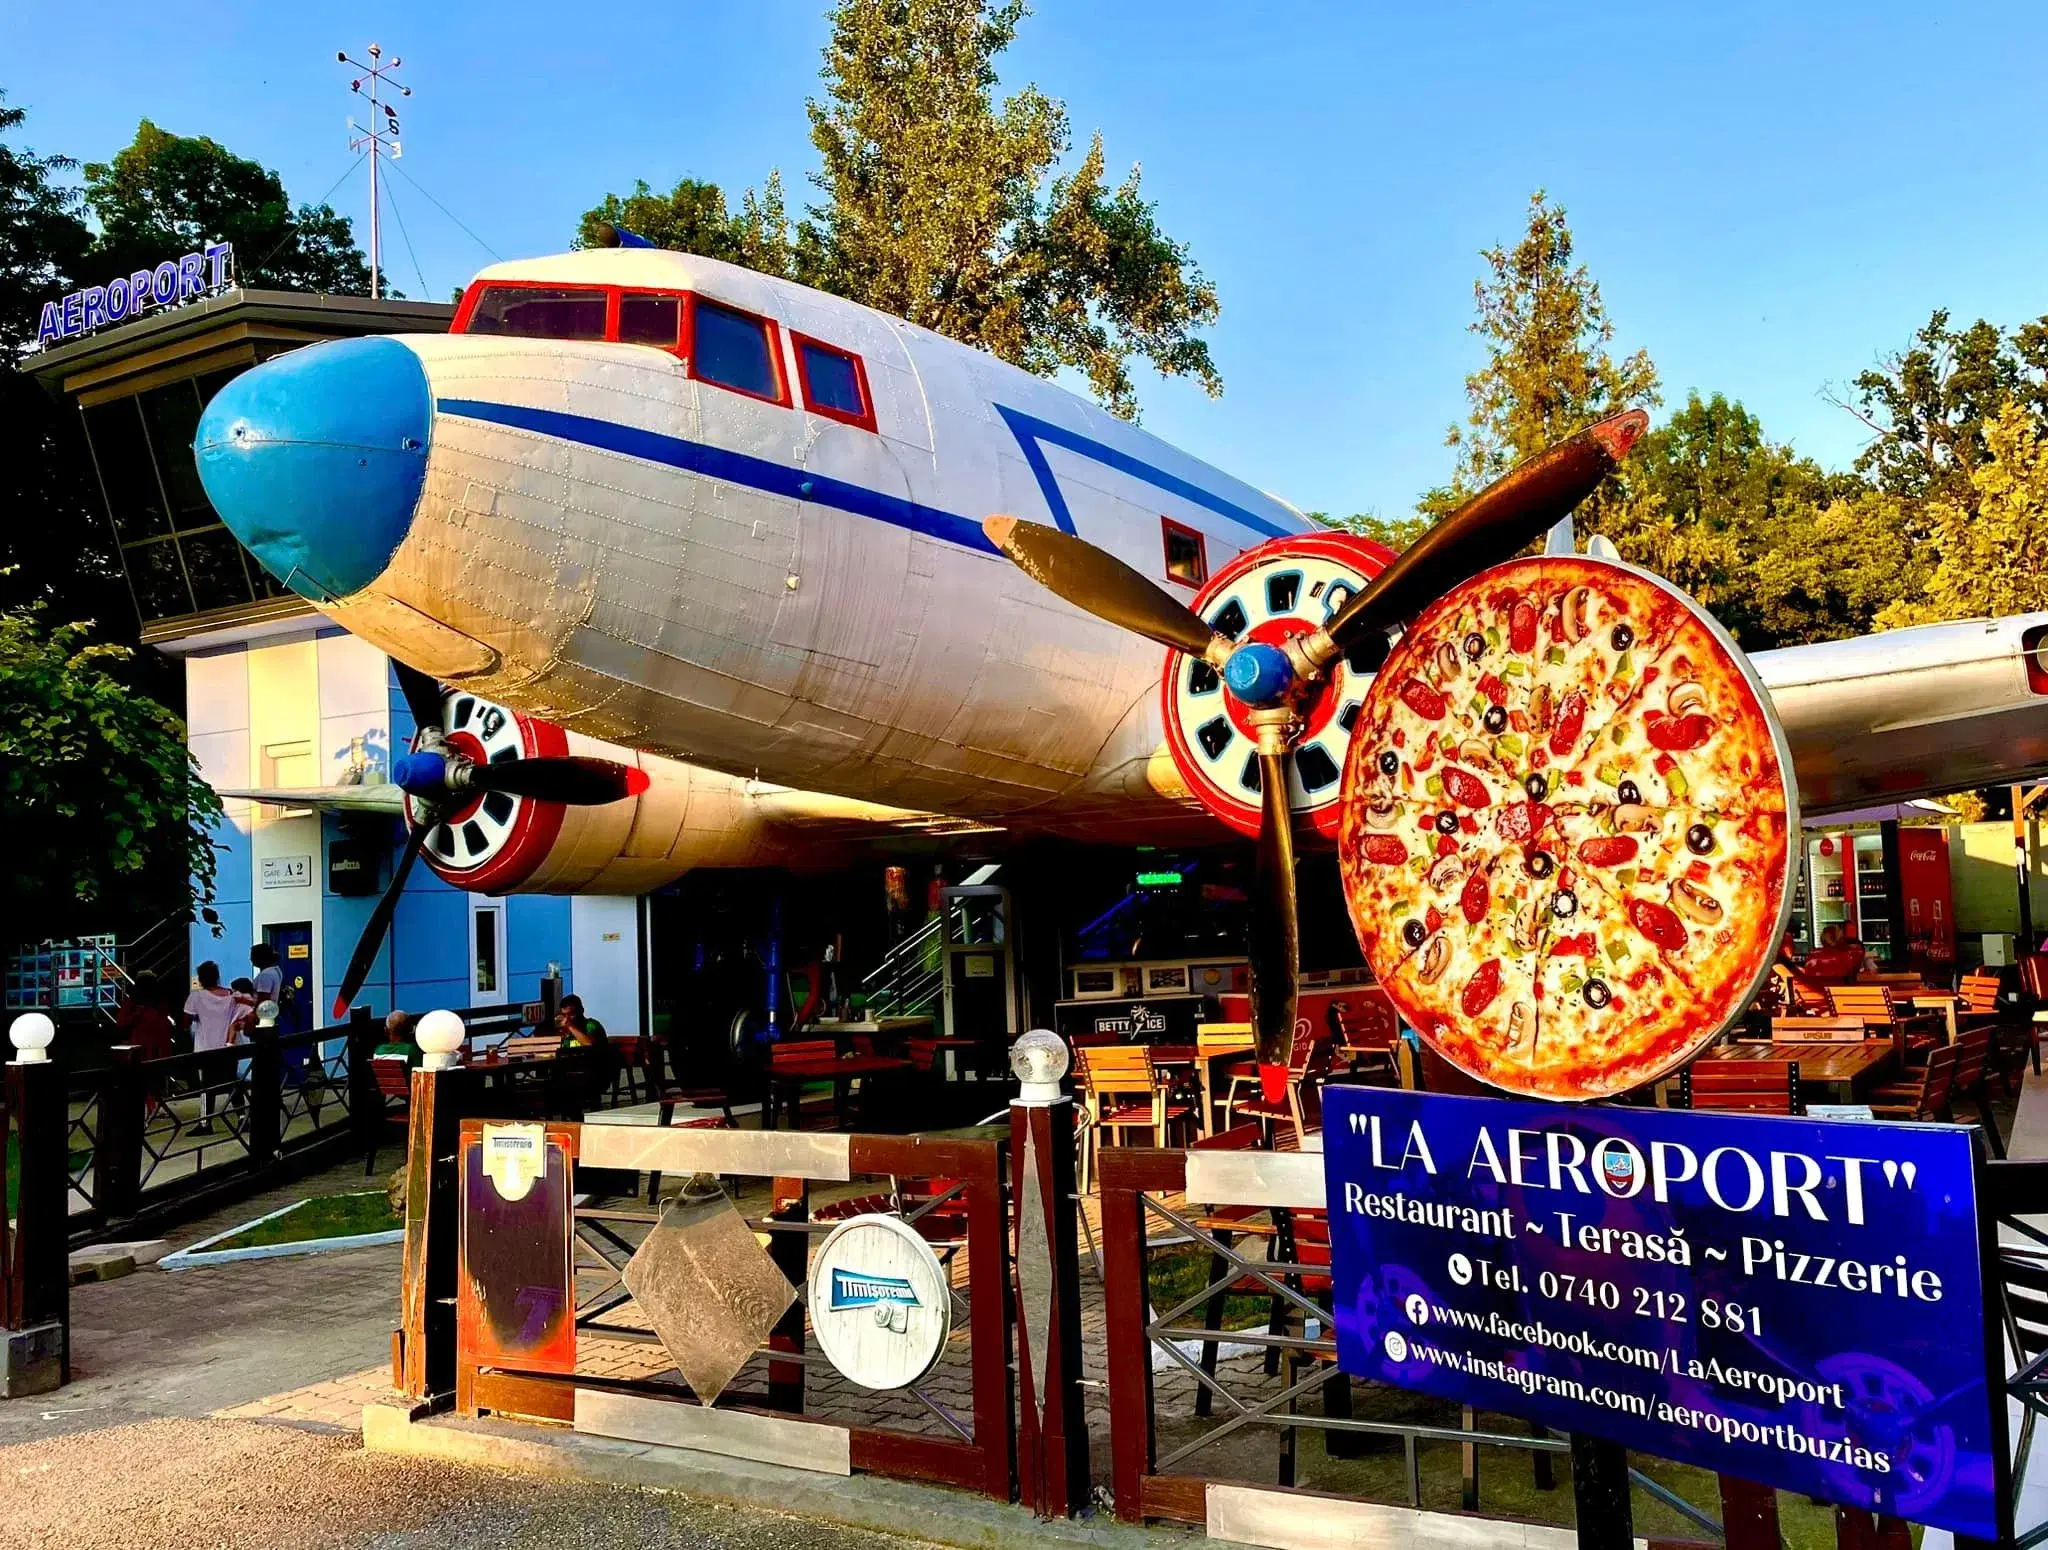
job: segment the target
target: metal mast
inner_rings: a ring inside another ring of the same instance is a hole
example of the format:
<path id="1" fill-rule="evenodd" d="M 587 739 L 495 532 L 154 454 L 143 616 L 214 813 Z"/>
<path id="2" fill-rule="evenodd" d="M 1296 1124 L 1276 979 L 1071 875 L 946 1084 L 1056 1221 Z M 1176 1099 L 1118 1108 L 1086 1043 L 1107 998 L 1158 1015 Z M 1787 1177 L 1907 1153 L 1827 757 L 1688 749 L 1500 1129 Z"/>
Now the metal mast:
<path id="1" fill-rule="evenodd" d="M 390 78 L 403 62 L 396 56 L 385 62 L 379 45 L 373 42 L 367 48 L 368 65 L 351 59 L 345 51 L 337 51 L 337 60 L 354 67 L 362 73 L 351 81 L 351 91 L 369 98 L 368 124 L 360 126 L 352 116 L 348 119 L 351 151 L 367 151 L 370 159 L 370 196 L 369 237 L 370 294 L 373 299 L 381 295 L 381 247 L 379 201 L 379 158 L 385 154 L 396 160 L 402 153 L 399 119 L 389 99 L 392 93 L 409 98 L 411 89 Z M 386 90 L 380 99 L 380 87 Z"/>

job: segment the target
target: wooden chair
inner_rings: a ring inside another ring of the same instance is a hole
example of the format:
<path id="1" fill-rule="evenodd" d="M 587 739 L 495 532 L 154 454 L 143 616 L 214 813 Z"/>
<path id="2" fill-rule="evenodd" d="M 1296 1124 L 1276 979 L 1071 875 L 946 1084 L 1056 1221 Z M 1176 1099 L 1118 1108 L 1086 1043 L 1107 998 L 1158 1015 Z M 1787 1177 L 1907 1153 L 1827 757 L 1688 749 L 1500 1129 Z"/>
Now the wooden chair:
<path id="1" fill-rule="evenodd" d="M 1778 963 L 1773 965 L 1771 980 L 1777 991 L 1778 1004 L 1782 1015 L 1823 1015 L 1829 1012 L 1824 991 L 1806 983 L 1788 964 Z"/>
<path id="2" fill-rule="evenodd" d="M 1678 1107 L 1704 1111 L 1734 1111 L 1792 1116 L 1803 1114 L 1804 1108 L 1799 1086 L 1799 1063 L 1795 1061 L 1754 1060 L 1702 1060 L 1679 1072 Z"/>
<path id="3" fill-rule="evenodd" d="M 1217 1109 L 1228 1110 L 1227 1096 L 1242 1079 L 1256 1081 L 1255 1035 L 1250 1025 L 1243 1023 L 1202 1023 L 1196 1027 L 1198 1074 L 1207 1073 L 1206 1109 L 1201 1119 L 1204 1136 L 1216 1133 Z M 1234 1055 L 1247 1058 L 1229 1060 Z"/>
<path id="4" fill-rule="evenodd" d="M 1836 1016 L 1860 1017 L 1871 1036 L 1891 1038 L 1902 1064 L 1917 1063 L 1917 1058 L 1943 1041 L 1947 1025 L 1941 1013 L 1903 1010 L 1895 1002 L 1890 984 L 1832 985 L 1826 988 L 1832 1011 Z"/>
<path id="5" fill-rule="evenodd" d="M 609 1035 L 616 1085 L 623 1089 L 624 1102 L 632 1104 L 653 1100 L 659 1086 L 656 1071 L 656 1053 L 651 1039 L 636 1035 Z"/>
<path id="6" fill-rule="evenodd" d="M 1145 1046 L 1087 1046 L 1076 1050 L 1078 1073 L 1089 1117 L 1088 1146 L 1082 1156 L 1082 1190 L 1085 1194 L 1092 1181 L 1094 1154 L 1105 1135 L 1113 1137 L 1129 1130 L 1149 1131 L 1153 1147 L 1168 1146 L 1170 1129 L 1193 1118 L 1193 1105 L 1170 1098 L 1171 1079 L 1159 1072 Z"/>
<path id="7" fill-rule="evenodd" d="M 1862 1042 L 1866 1039 L 1866 1023 L 1858 1016 L 1782 1016 L 1771 1018 L 1771 1037 L 1773 1041 Z"/>
<path id="8" fill-rule="evenodd" d="M 2001 1001 L 2002 987 L 2001 977 L 1996 970 L 1978 970 L 1963 976 L 1959 986 L 1961 1001 L 1956 1011 L 1958 1033 L 1979 1024 L 1994 1026 L 2012 1020 Z"/>
<path id="9" fill-rule="evenodd" d="M 1915 1080 L 1888 1085 L 1872 1090 L 1870 1106 L 1875 1117 L 1919 1121 L 1948 1119 L 1952 1088 L 1961 1053 L 1959 1046 L 1945 1046 L 1933 1051 Z"/>
<path id="10" fill-rule="evenodd" d="M 770 1045 L 767 1089 L 763 1117 L 763 1129 L 778 1128 L 783 1111 L 789 1113 L 792 1129 L 804 1128 L 804 1088 L 808 1083 L 824 1080 L 815 1069 L 820 1064 L 838 1059 L 838 1046 L 832 1038 L 806 1040 L 784 1039 Z M 835 1083 L 832 1104 L 836 1124 L 840 1108 L 839 1089 Z"/>
<path id="11" fill-rule="evenodd" d="M 561 1049 L 561 1034 L 553 1032 L 538 1032 L 510 1036 L 495 1048 L 501 1059 L 528 1059 L 557 1054 Z"/>
<path id="12" fill-rule="evenodd" d="M 1950 1109 L 1958 1099 L 1970 1104 L 1983 1130 L 1994 1157 L 2003 1158 L 2005 1154 L 2003 1141 L 1989 1105 L 1987 1089 L 1993 1045 L 1994 1029 L 1989 1026 L 1981 1026 L 1959 1034 L 1953 1046 L 1958 1056 L 1950 1091 Z"/>
<path id="13" fill-rule="evenodd" d="M 1291 1059 L 1285 1095 L 1280 1100 L 1268 1099 L 1259 1090 L 1231 1102 L 1227 1121 L 1234 1126 L 1245 1119 L 1258 1121 L 1269 1145 L 1274 1144 L 1281 1122 L 1292 1124 L 1291 1149 L 1299 1149 L 1302 1137 L 1321 1126 L 1321 1088 L 1333 1064 L 1335 1049 L 1334 1041 L 1297 1039 L 1295 1059 Z M 1306 1056 L 1301 1054 L 1303 1044 L 1307 1046 Z"/>
<path id="14" fill-rule="evenodd" d="M 1355 1015 L 1348 1017 L 1343 1007 L 1333 1003 L 1330 1009 L 1333 1035 L 1343 1069 L 1342 1079 L 1373 1085 L 1400 1085 L 1394 1047 L 1400 1041 L 1400 1021 L 1384 991 L 1372 990 L 1360 999 Z"/>
<path id="15" fill-rule="evenodd" d="M 1297 1032 L 1290 1052 L 1288 1083 L 1291 1090 L 1305 1072 L 1319 1045 L 1329 1044 L 1331 1040 L 1328 1032 L 1316 1032 L 1305 1020 L 1297 1023 Z M 1235 1124 L 1234 1116 L 1247 1098 L 1247 1094 L 1258 1095 L 1262 1089 L 1257 1060 L 1253 1059 L 1233 1068 L 1225 1101 L 1226 1125 Z"/>
<path id="16" fill-rule="evenodd" d="M 2040 1044 L 2048 1039 L 2048 955 L 2031 953 L 2021 956 L 2019 967 L 2022 987 L 2033 1008 L 2030 1015 L 2033 1068 L 2037 1075 L 2041 1072 Z"/>
<path id="17" fill-rule="evenodd" d="M 374 1175 L 377 1156 L 386 1127 L 397 1126 L 403 1138 L 409 1138 L 410 1116 L 410 1063 L 405 1055 L 372 1056 L 371 1062 L 380 1108 L 377 1125 L 364 1127 L 370 1139 L 365 1164 L 365 1177 Z"/>

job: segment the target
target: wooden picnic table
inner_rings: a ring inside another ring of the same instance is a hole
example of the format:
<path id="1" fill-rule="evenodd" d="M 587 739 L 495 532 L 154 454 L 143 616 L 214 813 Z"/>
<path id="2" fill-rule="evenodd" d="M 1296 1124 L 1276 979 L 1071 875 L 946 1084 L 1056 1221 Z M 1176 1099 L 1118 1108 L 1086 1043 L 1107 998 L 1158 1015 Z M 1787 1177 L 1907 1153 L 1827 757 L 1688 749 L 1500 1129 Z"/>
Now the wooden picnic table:
<path id="1" fill-rule="evenodd" d="M 866 1054 L 810 1059 L 786 1059 L 775 1063 L 770 1070 L 771 1091 L 781 1096 L 771 1107 L 770 1114 L 786 1106 L 791 1116 L 791 1128 L 801 1129 L 801 1089 L 804 1082 L 829 1081 L 834 1084 L 835 1109 L 843 1116 L 848 1086 L 854 1079 L 863 1079 L 863 1105 L 866 1101 L 866 1080 L 914 1070 L 912 1062 L 901 1057 Z"/>
<path id="2" fill-rule="evenodd" d="M 1890 1039 L 1867 1039 L 1858 1041 L 1739 1041 L 1712 1047 L 1699 1057 L 1702 1062 L 1722 1060 L 1756 1060 L 1798 1062 L 1801 1087 L 1827 1086 L 1849 1095 L 1840 1101 L 1858 1101 L 1860 1089 L 1865 1090 L 1892 1065 L 1897 1055 Z"/>
<path id="3" fill-rule="evenodd" d="M 1957 1036 L 1957 1010 L 1963 999 L 1958 993 L 1923 989 L 1902 993 L 1894 991 L 1894 999 L 1919 1010 L 1940 1011 L 1945 1018 L 1948 1042 L 1953 1043 Z"/>

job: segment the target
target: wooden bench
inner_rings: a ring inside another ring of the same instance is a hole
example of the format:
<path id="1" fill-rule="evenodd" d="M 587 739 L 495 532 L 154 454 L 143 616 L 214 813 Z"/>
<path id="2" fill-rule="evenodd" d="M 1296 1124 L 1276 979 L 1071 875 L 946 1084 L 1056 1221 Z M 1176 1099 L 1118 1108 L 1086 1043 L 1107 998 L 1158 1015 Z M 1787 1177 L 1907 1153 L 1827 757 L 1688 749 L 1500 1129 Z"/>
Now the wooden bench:
<path id="1" fill-rule="evenodd" d="M 1704 1111 L 1735 1111 L 1796 1116 L 1804 1112 L 1799 1086 L 1799 1063 L 1795 1061 L 1761 1060 L 1719 1060 L 1698 1062 L 1680 1071 L 1678 1093 L 1680 1108 Z"/>

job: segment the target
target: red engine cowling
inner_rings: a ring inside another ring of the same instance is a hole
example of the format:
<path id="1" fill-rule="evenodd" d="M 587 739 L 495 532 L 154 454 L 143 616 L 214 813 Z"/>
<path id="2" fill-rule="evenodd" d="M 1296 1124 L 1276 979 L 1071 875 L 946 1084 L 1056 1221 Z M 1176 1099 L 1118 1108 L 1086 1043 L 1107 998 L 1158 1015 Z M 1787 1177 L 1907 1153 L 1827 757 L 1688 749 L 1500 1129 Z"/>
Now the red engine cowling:
<path id="1" fill-rule="evenodd" d="M 1392 561 L 1394 552 L 1371 539 L 1334 532 L 1284 536 L 1239 554 L 1203 586 L 1191 606 L 1206 622 L 1233 639 L 1277 643 L 1313 630 Z M 1225 693 L 1216 670 L 1196 658 L 1170 652 L 1161 686 L 1168 747 L 1184 782 L 1209 811 L 1242 833 L 1256 836 L 1260 821 L 1260 792 L 1255 737 L 1241 705 Z M 1339 663 L 1301 708 L 1305 727 L 1295 743 L 1290 801 L 1298 820 L 1334 842 L 1343 763 L 1351 729 L 1371 677 Z"/>

